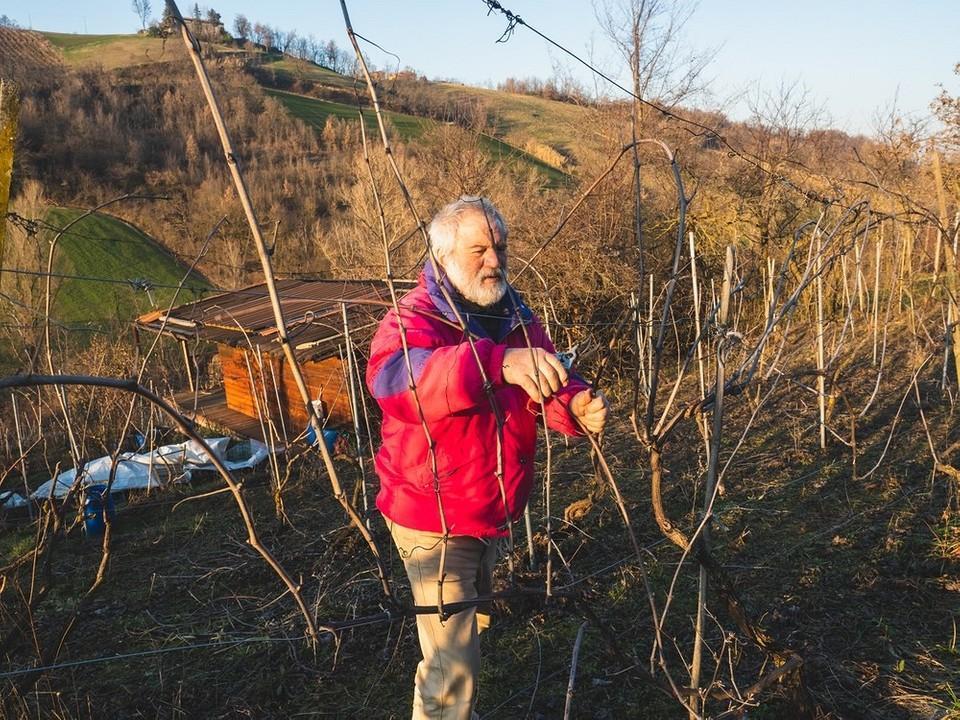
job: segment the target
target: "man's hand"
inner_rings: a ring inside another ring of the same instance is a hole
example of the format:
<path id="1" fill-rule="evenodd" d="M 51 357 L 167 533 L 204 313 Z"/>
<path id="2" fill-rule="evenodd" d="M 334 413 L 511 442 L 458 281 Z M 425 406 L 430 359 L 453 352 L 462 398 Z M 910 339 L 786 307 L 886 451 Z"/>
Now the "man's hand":
<path id="1" fill-rule="evenodd" d="M 569 411 L 580 424 L 588 431 L 595 434 L 600 433 L 604 428 L 608 413 L 608 402 L 602 393 L 598 392 L 594 395 L 592 390 L 583 390 L 575 395 L 569 403 Z"/>
<path id="2" fill-rule="evenodd" d="M 549 397 L 568 383 L 568 372 L 556 356 L 540 348 L 508 348 L 503 357 L 502 374 L 504 381 L 509 384 L 518 385 L 525 390 L 533 401 L 538 402 Z"/>

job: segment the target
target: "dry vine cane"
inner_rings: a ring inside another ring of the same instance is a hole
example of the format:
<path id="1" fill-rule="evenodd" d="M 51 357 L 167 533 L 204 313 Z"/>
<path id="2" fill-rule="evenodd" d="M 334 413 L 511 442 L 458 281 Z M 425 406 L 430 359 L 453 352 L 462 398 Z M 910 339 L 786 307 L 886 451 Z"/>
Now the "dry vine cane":
<path id="1" fill-rule="evenodd" d="M 722 426 L 722 397 L 725 390 L 739 392 L 748 384 L 756 368 L 760 350 L 776 324 L 791 313 L 802 290 L 822 272 L 829 243 L 821 247 L 814 258 L 810 258 L 798 288 L 776 313 L 772 307 L 760 343 L 730 382 L 719 376 L 716 392 L 670 415 L 670 408 L 675 400 L 681 380 L 703 339 L 703 332 L 699 333 L 679 373 L 674 388 L 657 422 L 656 417 L 656 399 L 664 341 L 685 233 L 685 215 L 688 202 L 675 158 L 668 148 L 662 145 L 673 168 L 678 194 L 678 234 L 673 256 L 672 271 L 668 282 L 650 369 L 649 389 L 642 427 L 638 426 L 637 410 L 632 417 L 638 438 L 647 450 L 651 468 L 651 499 L 655 518 L 662 533 L 686 553 L 693 551 L 701 566 L 701 598 L 698 604 L 698 632 L 695 638 L 694 661 L 691 667 L 691 698 L 696 704 L 687 708 L 692 718 L 698 716 L 699 668 L 704 596 L 708 575 L 726 602 L 728 611 L 742 632 L 765 651 L 786 659 L 796 657 L 792 652 L 778 650 L 772 640 L 749 619 L 722 568 L 710 552 L 707 528 L 716 487 L 714 481 L 706 500 L 704 521 L 691 539 L 670 521 L 664 509 L 661 488 L 663 471 L 662 456 L 664 444 L 682 419 L 697 416 L 712 408 L 715 414 L 711 451 L 712 480 L 716 481 L 716 464 L 719 436 Z M 856 204 L 847 210 L 829 240 L 833 240 L 838 233 L 843 219 L 860 208 Z M 732 258 L 728 258 L 727 289 L 732 271 Z M 722 356 L 718 364 L 718 370 L 724 365 Z M 707 325 L 712 324 L 716 318 L 709 318 Z M 666 613 L 657 624 L 662 626 Z"/>
<path id="2" fill-rule="evenodd" d="M 216 126 L 224 152 L 225 158 L 246 216 L 262 267 L 277 329 L 278 340 L 298 389 L 310 422 L 317 438 L 322 438 L 322 422 L 318 416 L 288 335 L 275 282 L 270 256 L 267 250 L 254 209 L 220 110 L 202 60 L 199 42 L 195 39 L 184 21 L 174 0 L 165 0 L 168 10 L 179 26 L 182 37 L 194 66 Z M 376 541 L 352 505 L 342 487 L 330 453 L 323 442 L 319 442 L 318 446 L 331 483 L 333 494 L 367 543 L 374 557 L 383 591 L 388 598 L 393 598 L 384 564 Z"/>

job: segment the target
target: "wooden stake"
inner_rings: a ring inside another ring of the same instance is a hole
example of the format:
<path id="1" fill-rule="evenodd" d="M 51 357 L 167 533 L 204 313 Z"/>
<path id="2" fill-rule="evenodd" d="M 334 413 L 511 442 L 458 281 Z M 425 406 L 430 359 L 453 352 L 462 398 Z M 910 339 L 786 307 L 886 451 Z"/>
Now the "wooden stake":
<path id="1" fill-rule="evenodd" d="M 717 341 L 715 357 L 716 371 L 714 391 L 715 397 L 713 409 L 713 426 L 704 500 L 704 514 L 706 518 L 702 532 L 702 542 L 709 547 L 710 533 L 710 519 L 718 478 L 720 444 L 723 420 L 723 407 L 725 384 L 725 372 L 726 338 L 720 337 Z M 690 681 L 691 703 L 689 714 L 691 720 L 698 718 L 701 704 L 699 695 L 702 660 L 703 638 L 708 587 L 707 567 L 701 563 L 699 567 L 697 611 Z M 722 329 L 727 325 L 735 259 L 733 246 L 728 246 L 726 251 L 723 282 L 717 322 Z"/>
<path id="2" fill-rule="evenodd" d="M 22 434 L 17 401 L 17 393 L 11 393 L 12 411 L 14 417 L 14 421 L 18 451 L 20 458 L 19 463 L 23 482 L 24 492 L 24 497 L 27 502 L 28 511 L 30 519 L 33 520 L 33 506 L 30 500 L 30 492 L 28 484 L 26 465 L 26 459 L 23 447 Z"/>
<path id="3" fill-rule="evenodd" d="M 881 263 L 884 235 L 884 226 L 881 225 L 877 241 L 875 247 L 875 271 L 873 295 L 872 301 L 873 319 L 873 347 L 872 362 L 875 367 L 878 361 L 879 310 L 879 293 L 881 269 Z"/>
<path id="4" fill-rule="evenodd" d="M 825 386 L 824 314 L 822 245 L 822 234 L 818 228 L 815 232 L 816 242 L 816 257 L 815 261 L 816 285 L 816 352 L 819 419 L 819 442 L 821 450 L 826 448 L 826 409 Z"/>
<path id="5" fill-rule="evenodd" d="M 371 529 L 369 515 L 368 498 L 366 476 L 360 439 L 361 432 L 360 428 L 357 395 L 357 389 L 354 383 L 354 369 L 355 363 L 348 319 L 346 302 L 341 304 L 345 351 L 347 363 L 347 375 L 348 379 L 347 388 L 356 439 L 357 459 L 360 475 L 362 498 L 366 528 Z"/>
<path id="6" fill-rule="evenodd" d="M 694 232 L 690 231 L 688 237 L 694 310 L 696 338 L 701 336 L 700 298 L 696 260 L 695 237 Z M 705 396 L 705 380 L 703 354 L 703 342 L 699 342 L 696 349 L 698 368 L 700 395 L 701 401 Z M 705 415 L 701 415 L 699 424 L 705 447 L 705 457 L 709 458 L 709 451 L 710 447 L 708 422 Z"/>

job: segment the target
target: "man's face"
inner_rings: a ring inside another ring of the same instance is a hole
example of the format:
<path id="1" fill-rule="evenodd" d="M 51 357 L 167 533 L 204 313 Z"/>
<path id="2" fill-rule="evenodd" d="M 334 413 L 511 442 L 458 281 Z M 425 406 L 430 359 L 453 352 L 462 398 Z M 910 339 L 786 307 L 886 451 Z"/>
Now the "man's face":
<path id="1" fill-rule="evenodd" d="M 466 300 L 482 307 L 494 305 L 503 297 L 507 289 L 506 272 L 507 267 L 506 242 L 495 224 L 488 221 L 485 215 L 479 210 L 462 217 L 458 230 L 457 241 L 453 250 L 442 259 L 441 263 L 454 286 Z"/>

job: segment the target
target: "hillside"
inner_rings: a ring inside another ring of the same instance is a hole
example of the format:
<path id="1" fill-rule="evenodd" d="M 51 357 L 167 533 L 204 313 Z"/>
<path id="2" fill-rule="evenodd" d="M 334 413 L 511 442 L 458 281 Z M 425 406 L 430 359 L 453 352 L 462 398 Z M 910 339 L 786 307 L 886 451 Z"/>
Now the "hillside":
<path id="1" fill-rule="evenodd" d="M 609 139 L 602 136 L 594 121 L 598 113 L 595 108 L 528 95 L 517 94 L 441 81 L 435 82 L 408 77 L 388 76 L 380 78 L 381 103 L 416 106 L 437 110 L 444 107 L 454 110 L 461 107 L 479 108 L 485 113 L 490 134 L 514 147 L 536 155 L 538 151 L 546 156 L 539 159 L 544 163 L 562 171 L 569 160 L 576 160 Z M 284 57 L 263 62 L 262 68 L 272 73 L 271 84 L 278 87 L 291 86 L 316 97 L 348 103 L 354 99 L 356 91 L 364 91 L 362 83 L 311 63 Z"/>
<path id="2" fill-rule="evenodd" d="M 168 304 L 188 269 L 156 241 L 132 225 L 105 213 L 95 213 L 72 226 L 61 238 L 59 260 L 55 266 L 60 273 L 92 279 L 65 279 L 60 283 L 55 304 L 55 315 L 60 321 L 70 323 L 116 320 L 127 321 L 148 310 Z M 177 302 L 187 302 L 197 297 L 197 292 L 213 287 L 201 275 L 194 273 L 186 281 Z M 80 215 L 82 211 L 68 208 L 53 208 L 47 213 L 46 220 L 53 227 L 64 227 Z"/>
<path id="3" fill-rule="evenodd" d="M 42 32 L 43 36 L 62 53 L 63 60 L 67 65 L 78 68 L 93 67 L 101 67 L 106 70 L 110 70 L 132 66 L 187 59 L 186 49 L 179 37 L 161 38 L 138 34 L 93 35 L 49 32 Z M 228 55 L 239 52 L 236 48 L 214 43 L 216 53 Z"/>
<path id="4" fill-rule="evenodd" d="M 588 141 L 582 132 L 589 109 L 545 99 L 442 83 L 426 83 L 432 103 L 483 102 L 493 123 L 489 132 L 478 134 L 478 141 L 494 160 L 502 160 L 519 169 L 531 168 L 542 174 L 550 188 L 569 181 L 565 159 L 582 153 L 583 143 Z M 273 53 L 242 51 L 233 46 L 213 45 L 218 54 L 251 56 L 255 77 L 263 79 L 270 76 L 267 92 L 279 100 L 297 118 L 321 130 L 328 116 L 356 119 L 356 106 L 352 103 L 357 85 L 354 80 L 311 62 Z M 162 62 L 186 60 L 186 52 L 179 38 L 154 38 L 143 35 L 85 35 L 45 32 L 42 36 L 60 51 L 64 63 L 77 68 L 101 67 L 110 70 Z M 387 111 L 387 118 L 403 140 L 416 140 L 430 119 L 410 113 Z M 311 89 L 309 94 L 284 90 L 284 86 L 304 87 Z M 384 100 L 389 103 L 392 83 L 384 83 Z M 369 128 L 375 129 L 375 118 L 368 113 Z"/>
<path id="5" fill-rule="evenodd" d="M 345 104 L 284 91 L 267 89 L 267 94 L 281 102 L 291 114 L 317 130 L 322 130 L 328 118 L 332 117 L 340 120 L 357 121 L 359 116 L 357 107 Z M 547 187 L 556 187 L 572 180 L 569 175 L 532 155 L 496 137 L 483 133 L 476 133 L 478 144 L 492 159 L 505 162 L 509 166 L 519 170 L 532 168 L 545 178 Z M 398 112 L 384 111 L 385 119 L 403 141 L 418 140 L 427 129 L 436 125 L 436 121 Z M 364 117 L 368 135 L 376 141 L 378 130 L 377 119 L 370 108 L 364 108 Z"/>

